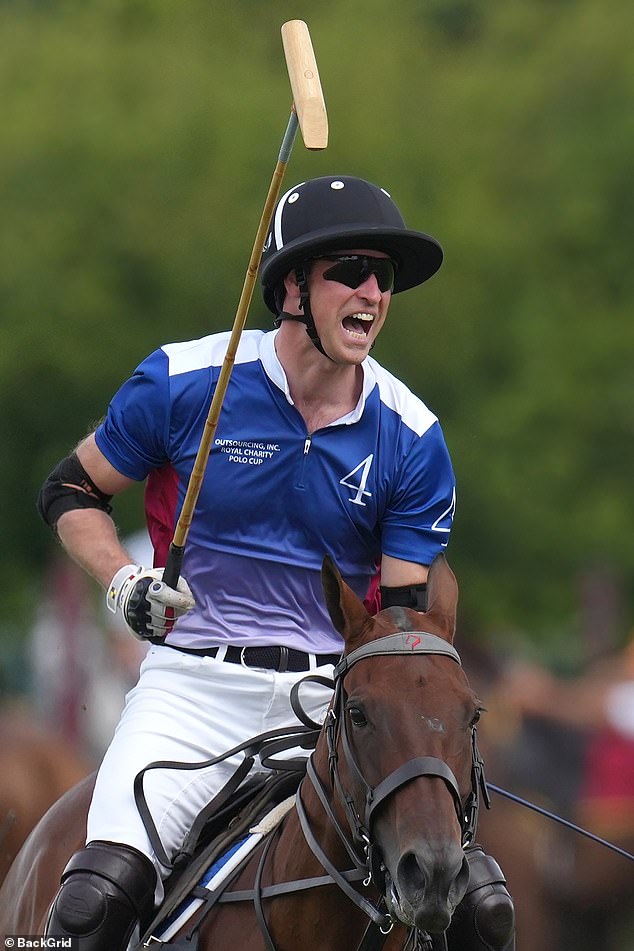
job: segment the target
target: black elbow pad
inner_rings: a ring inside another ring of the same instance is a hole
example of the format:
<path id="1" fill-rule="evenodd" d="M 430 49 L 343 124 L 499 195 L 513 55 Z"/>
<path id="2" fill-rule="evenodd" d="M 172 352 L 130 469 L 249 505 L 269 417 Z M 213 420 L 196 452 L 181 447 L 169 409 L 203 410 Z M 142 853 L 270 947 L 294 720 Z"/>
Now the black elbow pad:
<path id="1" fill-rule="evenodd" d="M 408 586 L 394 587 L 380 586 L 381 602 L 382 608 L 386 608 L 400 606 L 410 608 L 417 611 L 424 612 L 427 610 L 427 587 L 426 583 L 421 583 L 416 585 Z"/>
<path id="2" fill-rule="evenodd" d="M 77 509 L 97 508 L 109 514 L 113 511 L 109 503 L 113 497 L 104 493 L 96 486 L 81 464 L 75 452 L 61 461 L 51 472 L 42 486 L 38 496 L 37 507 L 42 518 L 55 532 L 59 517 L 65 512 Z"/>

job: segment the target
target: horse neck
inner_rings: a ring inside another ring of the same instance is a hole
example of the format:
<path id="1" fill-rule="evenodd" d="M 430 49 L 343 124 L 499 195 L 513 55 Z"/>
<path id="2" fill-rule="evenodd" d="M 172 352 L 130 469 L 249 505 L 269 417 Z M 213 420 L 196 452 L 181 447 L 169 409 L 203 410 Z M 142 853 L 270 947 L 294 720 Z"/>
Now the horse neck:
<path id="1" fill-rule="evenodd" d="M 358 947 L 368 922 L 364 913 L 352 903 L 339 887 L 330 889 L 316 888 L 301 891 L 285 899 L 281 897 L 271 903 L 268 923 L 282 935 L 288 926 L 287 915 L 292 918 L 294 946 L 314 947 L 316 922 L 319 922 L 320 947 L 349 951 Z M 284 821 L 278 841 L 271 854 L 270 864 L 266 877 L 268 882 L 294 882 L 328 874 L 310 847 L 304 834 L 297 809 L 292 809 Z M 354 865 L 333 824 L 323 807 L 310 778 L 306 776 L 301 782 L 298 793 L 304 808 L 310 831 L 333 866 L 341 872 L 350 870 Z M 349 832 L 343 811 L 331 787 L 328 771 L 328 750 L 322 734 L 312 758 L 317 773 L 328 792 L 333 811 L 342 828 Z M 376 900 L 372 887 L 366 894 L 367 899 Z M 356 888 L 365 891 L 358 880 Z"/>
<path id="2" fill-rule="evenodd" d="M 309 776 L 304 776 L 297 794 L 302 803 L 310 830 L 322 849 L 337 868 L 341 870 L 349 869 L 352 863 L 332 821 L 324 808 Z M 313 853 L 302 830 L 298 813 L 294 809 L 289 815 L 284 831 L 294 846 L 286 852 L 288 864 L 294 871 L 288 869 L 286 873 L 301 877 L 324 874 L 322 866 Z M 322 733 L 312 757 L 312 764 L 322 784 L 327 791 L 330 805 L 337 820 L 349 838 L 349 829 L 342 806 L 332 788 L 329 775 L 327 743 Z"/>

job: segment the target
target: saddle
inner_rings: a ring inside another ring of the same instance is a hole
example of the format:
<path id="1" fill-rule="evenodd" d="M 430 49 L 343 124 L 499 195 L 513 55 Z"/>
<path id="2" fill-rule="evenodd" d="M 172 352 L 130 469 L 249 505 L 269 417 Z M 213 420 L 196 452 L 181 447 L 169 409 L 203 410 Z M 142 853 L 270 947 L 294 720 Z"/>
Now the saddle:
<path id="1" fill-rule="evenodd" d="M 154 946 L 177 949 L 181 942 L 163 941 L 158 937 L 166 928 L 186 907 L 191 900 L 202 899 L 206 910 L 212 907 L 239 872 L 241 866 L 236 867 L 220 888 L 211 892 L 200 884 L 205 874 L 231 852 L 265 816 L 290 797 L 294 796 L 305 771 L 298 768 L 268 775 L 262 774 L 249 779 L 240 787 L 224 807 L 208 816 L 202 825 L 195 844 L 188 838 L 187 854 L 181 851 L 174 870 L 165 882 L 165 898 L 151 922 L 146 926 L 136 950 Z M 192 941 L 194 935 L 188 936 L 185 946 L 190 951 L 197 946 Z M 250 856 L 250 851 L 245 857 L 245 862 Z"/>

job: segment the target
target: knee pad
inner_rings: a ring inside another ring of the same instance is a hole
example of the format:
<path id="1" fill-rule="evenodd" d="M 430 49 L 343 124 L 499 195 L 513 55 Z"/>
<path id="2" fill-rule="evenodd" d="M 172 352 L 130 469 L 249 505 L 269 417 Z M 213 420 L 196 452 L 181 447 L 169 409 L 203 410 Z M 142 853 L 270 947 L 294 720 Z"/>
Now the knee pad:
<path id="1" fill-rule="evenodd" d="M 154 867 L 148 858 L 136 850 L 123 845 L 96 841 L 90 843 L 72 857 L 62 875 L 61 886 L 52 908 L 46 931 L 48 936 L 70 936 L 80 939 L 79 947 L 84 951 L 118 951 L 125 948 L 137 922 L 148 918 L 153 911 L 156 874 Z"/>
<path id="2" fill-rule="evenodd" d="M 498 863 L 477 845 L 465 850 L 470 872 L 469 886 L 462 901 L 456 910 L 447 933 L 449 951 L 515 951 L 515 918 L 513 901 L 506 887 L 506 881 Z"/>

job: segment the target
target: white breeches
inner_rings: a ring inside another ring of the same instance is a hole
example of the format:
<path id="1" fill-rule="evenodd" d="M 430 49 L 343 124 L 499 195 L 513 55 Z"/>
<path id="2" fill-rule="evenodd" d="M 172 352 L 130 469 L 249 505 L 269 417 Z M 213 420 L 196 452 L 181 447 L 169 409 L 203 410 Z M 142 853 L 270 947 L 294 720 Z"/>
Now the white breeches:
<path id="1" fill-rule="evenodd" d="M 165 646 L 152 646 L 141 666 L 139 682 L 128 694 L 122 715 L 98 774 L 88 818 L 87 841 L 98 840 L 124 843 L 147 855 L 155 864 L 159 877 L 157 900 L 162 897 L 162 880 L 168 872 L 155 856 L 134 799 L 133 786 L 136 774 L 151 762 L 161 760 L 192 762 L 208 760 L 259 734 L 274 728 L 299 725 L 290 707 L 290 689 L 308 673 L 281 673 L 222 662 L 214 658 L 189 655 Z M 196 816 L 225 783 L 242 759 L 242 753 L 217 765 L 199 770 L 154 769 L 145 774 L 143 786 L 146 800 L 164 848 L 170 860 L 180 848 Z M 307 683 L 301 690 L 301 704 L 312 719 L 323 720 L 332 692 L 319 684 Z M 326 677 L 332 676 L 332 666 L 321 667 L 314 672 Z M 306 750 L 294 749 L 285 756 L 308 755 Z M 263 769 L 257 760 L 253 770 Z"/>

